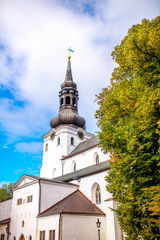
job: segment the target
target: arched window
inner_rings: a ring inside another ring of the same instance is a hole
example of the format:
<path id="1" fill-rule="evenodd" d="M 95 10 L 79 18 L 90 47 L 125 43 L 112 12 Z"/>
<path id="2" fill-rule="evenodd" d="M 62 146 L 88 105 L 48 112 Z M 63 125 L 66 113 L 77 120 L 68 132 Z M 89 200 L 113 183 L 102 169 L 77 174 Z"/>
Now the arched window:
<path id="1" fill-rule="evenodd" d="M 96 154 L 95 159 L 96 164 L 100 163 L 99 162 L 99 156 L 100 155 Z"/>
<path id="2" fill-rule="evenodd" d="M 48 151 L 48 143 L 46 143 L 45 147 L 45 151 Z"/>
<path id="3" fill-rule="evenodd" d="M 63 98 L 61 98 L 60 103 L 61 101 L 61 105 L 62 107 L 64 100 L 63 102 Z"/>
<path id="4" fill-rule="evenodd" d="M 32 240 L 32 236 L 30 234 L 29 239 L 30 240 Z"/>
<path id="5" fill-rule="evenodd" d="M 23 234 L 22 233 L 19 239 L 21 240 L 25 240 L 25 238 Z"/>
<path id="6" fill-rule="evenodd" d="M 72 168 L 71 166 L 72 172 L 75 172 L 77 167 L 76 164 L 76 162 L 74 160 L 72 163 Z"/>
<path id="7" fill-rule="evenodd" d="M 94 153 L 93 162 L 93 164 L 98 164 L 99 162 L 99 155 L 96 153 L 98 152 Z"/>
<path id="8" fill-rule="evenodd" d="M 95 198 L 96 196 L 96 204 L 102 203 L 101 202 L 101 193 L 99 185 L 98 185 L 96 189 L 95 196 L 96 194 Z"/>
<path id="9" fill-rule="evenodd" d="M 71 145 L 74 145 L 74 139 L 75 138 L 71 137 Z"/>
<path id="10" fill-rule="evenodd" d="M 94 183 L 92 186 L 91 191 L 91 195 L 92 201 L 95 205 L 95 202 L 97 204 L 101 203 L 101 191 L 100 187 L 98 183 Z"/>
<path id="11" fill-rule="evenodd" d="M 24 219 L 22 222 L 22 227 L 24 227 Z"/>
<path id="12" fill-rule="evenodd" d="M 66 104 L 70 104 L 70 97 L 68 95 L 66 98 Z"/>
<path id="13" fill-rule="evenodd" d="M 76 98 L 74 96 L 72 100 L 72 105 L 75 106 L 76 106 Z"/>
<path id="14" fill-rule="evenodd" d="M 14 235 L 13 240 L 16 240 L 16 237 Z"/>
<path id="15" fill-rule="evenodd" d="M 74 164 L 74 173 L 76 170 L 76 161 Z"/>
<path id="16" fill-rule="evenodd" d="M 60 137 L 58 137 L 57 140 L 57 145 L 60 145 Z"/>

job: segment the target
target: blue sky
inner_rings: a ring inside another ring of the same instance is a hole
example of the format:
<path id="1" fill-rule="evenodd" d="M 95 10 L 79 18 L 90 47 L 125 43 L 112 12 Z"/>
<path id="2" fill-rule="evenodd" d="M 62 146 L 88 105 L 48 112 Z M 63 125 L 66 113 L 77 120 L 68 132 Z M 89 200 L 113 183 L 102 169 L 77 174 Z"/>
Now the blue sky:
<path id="1" fill-rule="evenodd" d="M 81 0 L 75 1 L 71 0 L 1 0 L 0 3 L 0 167 L 0 184 L 7 182 L 16 182 L 23 174 L 38 175 L 42 159 L 42 136 L 46 134 L 50 129 L 50 121 L 58 112 L 58 93 L 60 89 L 60 85 L 64 80 L 67 65 L 68 47 L 71 47 L 75 52 L 72 56 L 71 60 L 73 79 L 77 83 L 80 97 L 79 102 L 79 114 L 86 118 L 87 131 L 94 133 L 98 131 L 94 114 L 97 108 L 95 101 L 95 95 L 101 92 L 102 88 L 108 86 L 113 68 L 116 66 L 110 55 L 115 46 L 120 43 L 130 27 L 134 24 L 141 23 L 142 18 L 152 19 L 159 15 L 160 9 L 160 4 L 158 0 Z"/>

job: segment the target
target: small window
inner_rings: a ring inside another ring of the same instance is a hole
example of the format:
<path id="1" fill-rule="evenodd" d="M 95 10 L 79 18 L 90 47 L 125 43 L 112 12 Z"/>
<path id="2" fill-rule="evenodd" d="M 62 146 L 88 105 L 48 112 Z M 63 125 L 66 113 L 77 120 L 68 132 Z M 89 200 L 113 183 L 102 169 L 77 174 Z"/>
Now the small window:
<path id="1" fill-rule="evenodd" d="M 22 222 L 22 227 L 24 227 L 24 219 Z"/>
<path id="2" fill-rule="evenodd" d="M 48 151 L 48 143 L 46 143 L 45 147 L 45 151 Z"/>
<path id="3" fill-rule="evenodd" d="M 76 161 L 74 164 L 74 169 L 73 169 L 75 173 L 76 169 Z"/>
<path id="4" fill-rule="evenodd" d="M 71 167 L 71 171 L 74 172 L 75 172 L 77 167 L 76 164 L 75 159 L 72 163 Z"/>
<path id="5" fill-rule="evenodd" d="M 99 185 L 98 185 L 96 189 L 96 194 L 95 192 L 96 196 L 96 204 L 102 203 L 101 202 L 101 193 Z"/>
<path id="6" fill-rule="evenodd" d="M 61 106 L 62 106 L 64 102 L 62 97 L 61 99 Z"/>
<path id="7" fill-rule="evenodd" d="M 5 238 L 5 234 L 1 234 L 1 240 L 4 240 Z"/>
<path id="8" fill-rule="evenodd" d="M 55 240 L 55 230 L 49 230 L 49 240 Z"/>
<path id="9" fill-rule="evenodd" d="M 29 236 L 29 240 L 32 240 L 32 236 L 30 234 Z"/>
<path id="10" fill-rule="evenodd" d="M 22 203 L 22 198 L 18 199 L 17 200 L 17 205 L 21 205 Z"/>
<path id="11" fill-rule="evenodd" d="M 97 153 L 95 159 L 96 164 L 100 163 L 99 162 L 99 155 Z"/>
<path id="12" fill-rule="evenodd" d="M 71 145 L 74 145 L 74 139 L 75 138 L 71 137 Z"/>
<path id="13" fill-rule="evenodd" d="M 66 98 L 66 104 L 68 104 L 69 106 L 70 102 L 70 97 L 68 95 Z"/>
<path id="14" fill-rule="evenodd" d="M 13 240 L 16 240 L 16 237 L 14 235 Z"/>
<path id="15" fill-rule="evenodd" d="M 60 137 L 58 137 L 57 140 L 57 145 L 60 145 Z"/>
<path id="16" fill-rule="evenodd" d="M 27 196 L 27 200 L 28 204 L 30 201 L 31 203 L 33 199 L 33 195 L 29 195 L 31 196 Z"/>
<path id="17" fill-rule="evenodd" d="M 72 100 L 72 105 L 75 106 L 76 106 L 76 98 L 74 96 Z"/>
<path id="18" fill-rule="evenodd" d="M 40 236 L 39 240 L 45 240 L 45 231 L 40 231 Z"/>

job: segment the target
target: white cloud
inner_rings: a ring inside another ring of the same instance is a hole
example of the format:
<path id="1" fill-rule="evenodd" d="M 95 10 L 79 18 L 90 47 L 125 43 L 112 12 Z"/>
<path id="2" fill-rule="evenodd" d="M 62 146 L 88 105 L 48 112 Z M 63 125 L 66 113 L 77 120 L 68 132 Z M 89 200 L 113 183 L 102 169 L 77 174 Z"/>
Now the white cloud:
<path id="1" fill-rule="evenodd" d="M 38 142 L 28 142 L 30 143 L 26 142 L 20 142 L 16 144 L 16 150 L 22 153 L 26 153 L 31 154 L 29 153 L 33 154 L 36 154 L 41 151 L 42 151 L 42 143 Z"/>
<path id="2" fill-rule="evenodd" d="M 125 0 L 112 0 L 88 1 L 80 0 L 73 4 L 76 1 L 22 0 L 6 0 L 0 2 L 0 37 L 2 42 L 7 46 L 7 50 L 2 52 L 2 57 L 0 61 L 1 68 L 4 73 L 3 83 L 11 89 L 16 99 L 25 101 L 24 108 L 14 107 L 14 100 L 2 100 L 0 107 L 0 121 L 4 130 L 8 136 L 19 138 L 23 136 L 35 136 L 38 131 L 45 129 L 48 121 L 47 114 L 53 112 L 53 117 L 58 110 L 58 92 L 60 89 L 60 85 L 64 80 L 67 62 L 67 49 L 70 45 L 75 51 L 71 63 L 72 65 L 73 77 L 78 86 L 80 96 L 79 105 L 79 113 L 86 118 L 87 126 L 88 130 L 94 132 L 95 126 L 94 112 L 97 107 L 94 102 L 95 98 L 95 94 L 101 92 L 102 88 L 108 85 L 112 70 L 115 65 L 111 58 L 110 54 L 116 44 L 119 44 L 131 25 L 140 22 L 143 17 L 152 18 L 158 16 L 158 1 L 150 0 L 133 0 L 129 1 Z M 91 3 L 95 8 L 94 15 L 84 14 L 84 4 Z M 7 54 L 10 54 L 13 60 L 13 64 L 7 68 L 5 63 Z M 27 151 L 27 145 L 18 145 L 17 150 L 21 150 L 20 146 Z"/>

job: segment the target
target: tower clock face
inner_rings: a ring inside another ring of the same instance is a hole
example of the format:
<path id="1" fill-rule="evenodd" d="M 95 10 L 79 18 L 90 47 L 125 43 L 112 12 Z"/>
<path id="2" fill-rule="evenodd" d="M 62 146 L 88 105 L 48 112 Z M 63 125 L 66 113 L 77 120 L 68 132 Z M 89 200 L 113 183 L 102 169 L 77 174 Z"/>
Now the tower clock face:
<path id="1" fill-rule="evenodd" d="M 52 140 L 53 140 L 56 134 L 55 131 L 51 133 L 50 138 Z"/>
<path id="2" fill-rule="evenodd" d="M 80 139 L 84 139 L 84 133 L 82 131 L 78 131 L 77 134 Z"/>

